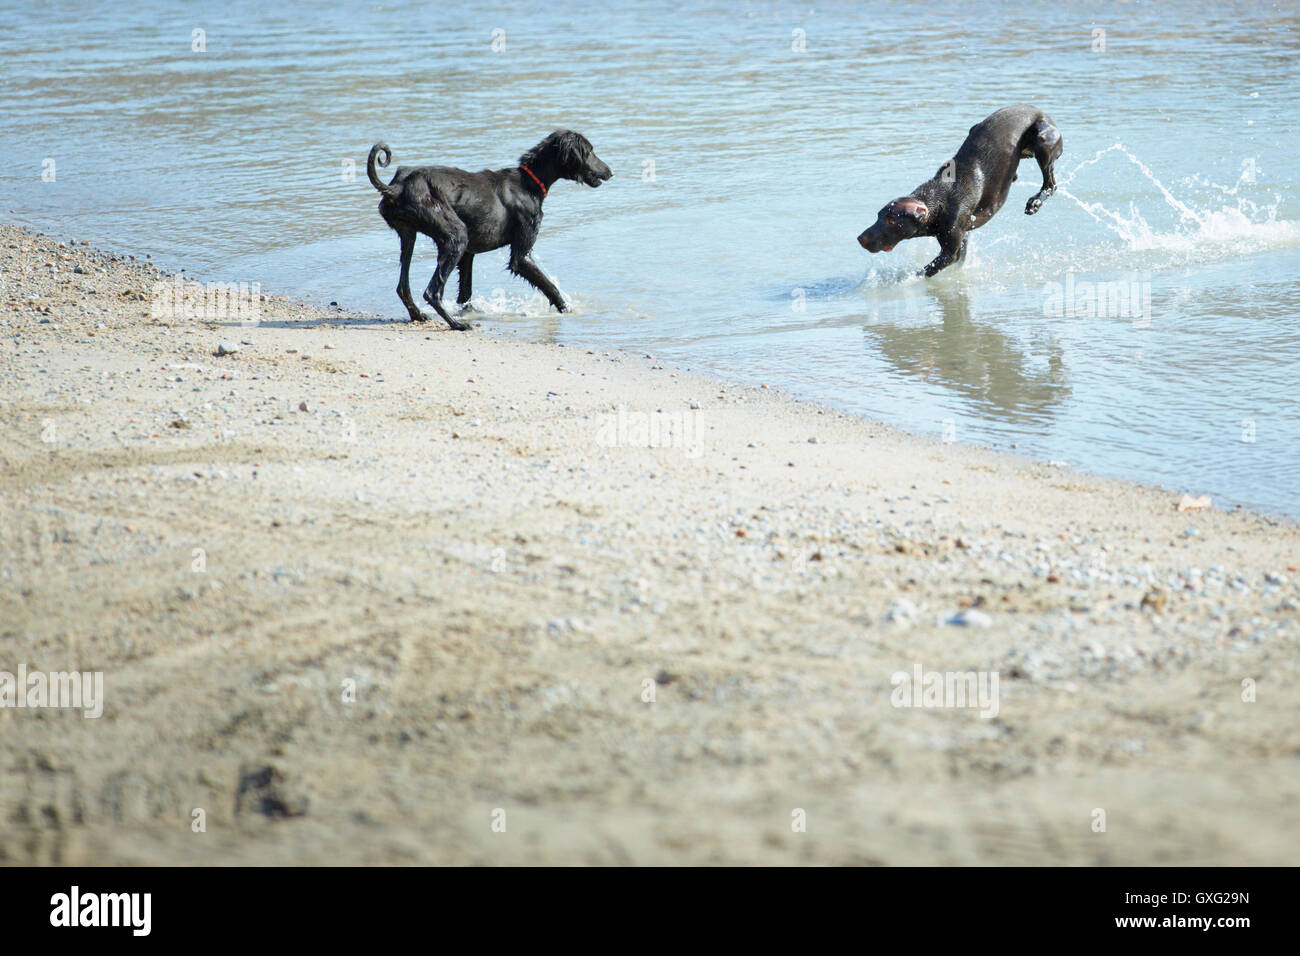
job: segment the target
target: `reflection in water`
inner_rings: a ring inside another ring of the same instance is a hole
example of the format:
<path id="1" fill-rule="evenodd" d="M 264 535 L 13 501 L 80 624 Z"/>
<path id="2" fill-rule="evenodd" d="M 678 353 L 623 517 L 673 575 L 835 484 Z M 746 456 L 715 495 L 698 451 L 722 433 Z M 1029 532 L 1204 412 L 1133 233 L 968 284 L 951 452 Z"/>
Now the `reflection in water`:
<path id="1" fill-rule="evenodd" d="M 978 407 L 985 414 L 1016 423 L 1049 421 L 1070 393 L 1061 348 L 1056 344 L 1046 345 L 1045 368 L 1037 371 L 1015 340 L 991 325 L 973 320 L 970 297 L 963 285 L 935 284 L 921 294 L 906 298 L 899 321 L 873 316 L 863 328 L 868 343 L 901 372 L 949 388 Z"/>

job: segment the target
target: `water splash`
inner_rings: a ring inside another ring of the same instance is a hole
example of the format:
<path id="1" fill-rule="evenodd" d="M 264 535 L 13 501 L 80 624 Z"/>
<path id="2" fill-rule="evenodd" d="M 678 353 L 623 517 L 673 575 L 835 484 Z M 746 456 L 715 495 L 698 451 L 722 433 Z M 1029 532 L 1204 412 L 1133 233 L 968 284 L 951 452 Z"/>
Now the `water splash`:
<path id="1" fill-rule="evenodd" d="M 1074 202 L 1094 220 L 1118 236 L 1130 251 L 1158 250 L 1181 253 L 1204 253 L 1207 258 L 1216 258 L 1227 252 L 1237 253 L 1295 244 L 1300 238 L 1300 223 L 1277 219 L 1279 196 L 1270 205 L 1239 195 L 1242 186 L 1253 182 L 1253 169 L 1243 171 L 1242 178 L 1232 187 L 1219 186 L 1199 177 L 1196 184 L 1213 187 L 1225 196 L 1234 196 L 1234 206 L 1199 207 L 1178 197 L 1139 159 L 1119 142 L 1099 151 L 1095 156 L 1078 164 L 1058 185 L 1058 193 Z M 1106 207 L 1102 202 L 1079 197 L 1066 188 L 1082 170 L 1095 165 L 1111 153 L 1117 153 L 1134 165 L 1156 190 L 1177 219 L 1171 228 L 1154 227 L 1139 209 L 1135 201 L 1130 200 L 1127 214 Z"/>
<path id="2" fill-rule="evenodd" d="M 471 317 L 498 320 L 541 317 L 548 314 L 552 307 L 543 294 L 538 291 L 524 292 L 507 291 L 499 287 L 493 289 L 490 294 L 472 296 L 469 303 L 474 311 Z"/>

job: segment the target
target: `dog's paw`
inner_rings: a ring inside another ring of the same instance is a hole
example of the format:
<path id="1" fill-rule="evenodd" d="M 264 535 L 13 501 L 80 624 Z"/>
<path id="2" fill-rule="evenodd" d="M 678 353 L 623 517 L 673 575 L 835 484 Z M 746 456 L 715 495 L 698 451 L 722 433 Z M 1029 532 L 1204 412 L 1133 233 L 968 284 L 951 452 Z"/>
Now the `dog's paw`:
<path id="1" fill-rule="evenodd" d="M 473 329 L 472 323 L 458 319 L 446 318 L 445 320 L 451 329 L 457 331 L 469 331 Z"/>
<path id="2" fill-rule="evenodd" d="M 1029 199 L 1024 210 L 1026 215 L 1034 215 L 1042 206 L 1043 200 L 1038 194 Z"/>
<path id="3" fill-rule="evenodd" d="M 462 313 L 473 313 L 479 311 L 471 303 L 467 302 L 459 304 Z"/>

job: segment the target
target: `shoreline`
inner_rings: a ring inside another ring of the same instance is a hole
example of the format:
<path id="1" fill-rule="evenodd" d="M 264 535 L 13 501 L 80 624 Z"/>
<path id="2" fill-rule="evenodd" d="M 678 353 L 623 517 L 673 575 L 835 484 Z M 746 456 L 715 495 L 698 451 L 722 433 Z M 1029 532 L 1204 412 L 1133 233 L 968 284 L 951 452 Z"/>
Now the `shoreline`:
<path id="1" fill-rule="evenodd" d="M 1022 463 L 1057 468 L 1064 474 L 1077 474 L 1118 482 L 1172 496 L 1175 502 L 1185 494 L 1191 497 L 1209 495 L 1216 511 L 1251 514 L 1273 523 L 1300 529 L 1300 512 L 1293 514 L 1235 501 L 1230 495 L 1213 493 L 1210 489 L 1189 486 L 1186 492 L 1155 481 L 1091 470 L 1087 466 L 1053 460 L 1019 448 L 1016 443 L 1001 445 L 965 441 L 948 443 L 930 433 L 918 431 L 856 411 L 832 400 L 803 395 L 789 387 L 750 383 L 732 372 L 670 361 L 664 367 L 676 372 L 735 388 L 760 388 L 773 396 L 865 422 L 874 427 L 941 448 L 954 446 L 977 449 Z M 116 262 L 156 270 L 159 276 L 172 282 L 179 281 L 224 285 L 254 285 L 216 280 L 197 280 L 174 260 L 150 255 L 138 257 L 124 252 L 107 251 L 86 242 L 63 240 L 21 220 L 0 221 L 0 231 L 15 231 L 66 245 L 90 248 Z M 341 327 L 363 323 L 405 328 L 409 321 L 395 311 L 383 315 L 346 308 L 326 301 L 327 296 L 307 297 L 277 293 L 271 297 L 279 303 L 296 303 L 320 318 L 320 323 L 328 325 L 336 317 Z M 505 324 L 489 328 L 476 326 L 472 334 L 487 340 L 587 351 L 587 345 L 543 342 L 517 337 L 528 334 Z M 598 350 L 599 354 L 640 357 L 646 354 L 640 346 L 625 346 L 614 351 Z M 425 325 L 425 333 L 446 331 L 437 317 Z M 657 355 L 655 361 L 662 364 L 666 361 Z M 481 321 L 482 314 L 476 314 L 473 321 Z"/>
<path id="2" fill-rule="evenodd" d="M 944 443 L 770 390 L 664 366 L 653 358 L 457 332 L 267 296 L 256 327 L 150 316 L 153 266 L 0 225 L 4 536 L 0 539 L 1 669 L 103 671 L 103 717 L 0 708 L 8 776 L 0 786 L 0 862 L 33 863 L 1285 863 L 1300 846 L 1300 732 L 1284 691 L 1300 674 L 1300 529 L 1290 520 L 1235 510 L 1176 511 L 1175 492 L 1057 468 L 1007 451 Z M 997 717 L 962 707 L 894 706 L 892 677 L 921 672 L 1000 674 Z M 190 832 L 193 809 L 206 810 L 207 834 Z M 808 811 L 808 832 L 791 832 L 794 808 Z M 506 835 L 490 828 L 495 809 L 511 818 Z"/>

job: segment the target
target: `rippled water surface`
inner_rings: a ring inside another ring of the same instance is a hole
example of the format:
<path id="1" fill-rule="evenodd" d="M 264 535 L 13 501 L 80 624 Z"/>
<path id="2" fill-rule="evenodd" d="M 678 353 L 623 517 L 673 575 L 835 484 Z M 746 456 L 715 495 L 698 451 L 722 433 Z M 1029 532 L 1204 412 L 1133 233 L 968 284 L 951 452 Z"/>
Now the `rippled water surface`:
<path id="1" fill-rule="evenodd" d="M 387 140 L 398 163 L 501 167 L 557 126 L 584 131 L 617 175 L 598 191 L 563 182 L 552 191 L 536 256 L 575 303 L 573 313 L 558 316 L 493 253 L 477 257 L 475 289 L 485 325 L 517 335 L 599 347 L 633 347 L 737 379 L 764 382 L 934 436 L 1002 447 L 1290 516 L 1300 515 L 1299 136 L 1300 10 L 1285 3 L 547 3 L 377 3 L 330 8 L 243 0 L 184 8 L 147 1 L 131 4 L 0 3 L 0 183 L 6 219 L 196 271 L 405 318 L 394 292 L 398 243 L 379 218 L 362 166 L 370 144 Z M 1024 101 L 1048 111 L 1063 131 L 1062 190 L 1032 219 L 1022 215 L 1038 170 L 1027 160 L 1004 211 L 972 236 L 968 262 L 929 281 L 911 275 L 938 250 L 927 238 L 872 258 L 853 241 L 885 201 L 912 190 L 956 150 L 971 125 L 998 107 Z M 421 243 L 412 279 L 418 294 L 435 263 L 431 243 Z"/>

